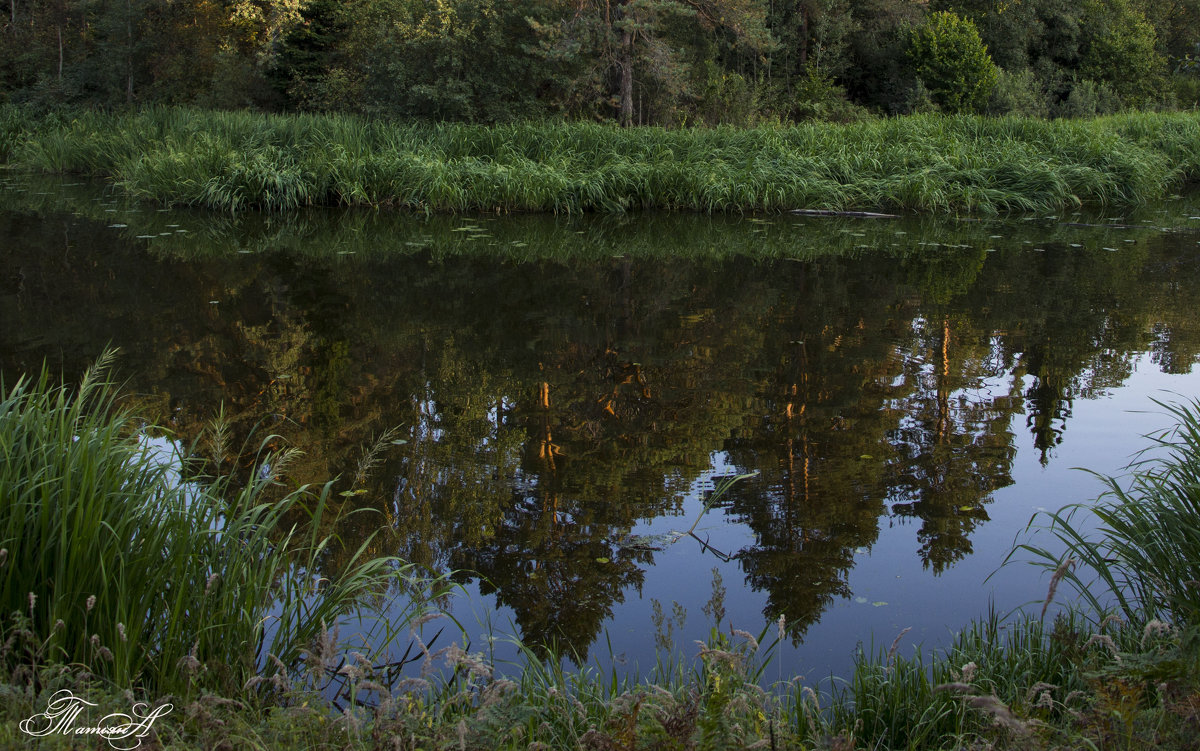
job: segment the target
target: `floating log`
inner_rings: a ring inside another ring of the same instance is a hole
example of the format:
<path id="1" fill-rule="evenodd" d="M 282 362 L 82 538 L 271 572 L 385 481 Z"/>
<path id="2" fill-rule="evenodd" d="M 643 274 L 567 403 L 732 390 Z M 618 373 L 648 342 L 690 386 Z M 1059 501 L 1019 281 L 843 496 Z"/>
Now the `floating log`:
<path id="1" fill-rule="evenodd" d="M 883 219 L 889 219 L 900 218 L 900 215 L 881 213 L 858 211 L 841 211 L 809 209 L 793 209 L 791 213 L 804 216 L 845 217 Z"/>

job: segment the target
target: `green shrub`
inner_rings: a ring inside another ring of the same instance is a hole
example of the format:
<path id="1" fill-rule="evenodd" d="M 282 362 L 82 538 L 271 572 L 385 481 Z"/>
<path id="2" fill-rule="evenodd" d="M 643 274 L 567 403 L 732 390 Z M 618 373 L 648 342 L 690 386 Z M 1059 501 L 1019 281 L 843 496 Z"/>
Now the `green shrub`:
<path id="1" fill-rule="evenodd" d="M 993 115 L 1012 115 L 1026 117 L 1043 118 L 1049 115 L 1045 92 L 1033 71 L 1026 69 L 1014 72 L 999 69 L 996 85 L 992 91 L 986 109 L 987 113 Z"/>
<path id="2" fill-rule="evenodd" d="M 1071 83 L 1069 92 L 1065 98 L 1051 107 L 1051 113 L 1054 117 L 1069 118 L 1089 118 L 1116 113 L 1121 110 L 1121 99 L 1107 84 L 1087 79 L 1077 79 Z"/>
<path id="3" fill-rule="evenodd" d="M 1157 104 L 1165 92 L 1166 61 L 1157 50 L 1157 38 L 1155 30 L 1142 13 L 1127 0 L 1084 0 L 1080 27 L 1083 32 L 1080 71 L 1083 77 L 1106 84 L 1126 108 L 1144 108 Z"/>
<path id="4" fill-rule="evenodd" d="M 948 11 L 931 13 L 925 22 L 910 33 L 908 56 L 915 72 L 940 107 L 949 113 L 980 112 L 985 108 L 998 77 L 997 68 L 991 59 L 973 22 Z"/>

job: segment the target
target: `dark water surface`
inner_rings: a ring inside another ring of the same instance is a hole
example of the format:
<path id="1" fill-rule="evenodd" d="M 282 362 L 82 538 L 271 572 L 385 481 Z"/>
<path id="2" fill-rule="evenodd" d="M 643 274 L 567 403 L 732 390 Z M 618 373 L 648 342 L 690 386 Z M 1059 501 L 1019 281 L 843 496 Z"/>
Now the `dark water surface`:
<path id="1" fill-rule="evenodd" d="M 673 601 L 688 613 L 672 634 L 687 654 L 712 623 L 703 611 L 717 571 L 725 589 L 725 622 L 754 632 L 784 615 L 794 641 L 771 672 L 845 673 L 856 642 L 888 643 L 905 626 L 911 643 L 937 644 L 994 600 L 1001 611 L 1044 595 L 1046 580 L 1025 565 L 994 572 L 1034 512 L 1093 497 L 1101 484 L 1076 466 L 1114 473 L 1146 442 L 1138 436 L 1168 424 L 1151 400 L 1200 395 L 1200 202 L 1194 195 L 1131 213 L 977 221 L 695 216 L 561 217 L 413 217 L 371 212 L 236 216 L 132 207 L 91 186 L 10 176 L 0 184 L 0 365 L 7 379 L 48 362 L 74 375 L 111 341 L 134 406 L 190 444 L 222 405 L 235 426 L 235 445 L 277 432 L 306 453 L 288 471 L 292 482 L 321 482 L 339 474 L 340 502 L 381 512 L 349 516 L 338 530 L 353 547 L 374 532 L 369 549 L 459 573 L 470 594 L 455 612 L 478 635 L 480 621 L 536 644 L 553 641 L 606 661 L 611 652 L 644 669 L 653 662 L 656 601 L 671 621 Z M 364 446 L 396 426 L 366 483 L 352 484 Z M 704 513 L 711 489 L 725 477 L 751 473 L 731 488 Z"/>

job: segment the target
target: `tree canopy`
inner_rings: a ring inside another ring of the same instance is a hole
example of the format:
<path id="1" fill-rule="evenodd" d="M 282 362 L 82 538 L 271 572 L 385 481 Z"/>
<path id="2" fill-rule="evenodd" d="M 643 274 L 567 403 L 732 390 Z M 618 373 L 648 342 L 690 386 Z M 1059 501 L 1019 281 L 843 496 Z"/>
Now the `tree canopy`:
<path id="1" fill-rule="evenodd" d="M 0 100 L 42 105 L 122 106 L 164 102 L 205 107 L 360 112 L 404 119 L 483 122 L 555 118 L 607 120 L 629 125 L 742 124 L 818 117 L 842 119 L 929 109 L 1068 115 L 1136 107 L 1190 105 L 1200 87 L 1197 57 L 1200 0 L 1003 0 L 386 0 L 11 0 L 0 22 Z"/>

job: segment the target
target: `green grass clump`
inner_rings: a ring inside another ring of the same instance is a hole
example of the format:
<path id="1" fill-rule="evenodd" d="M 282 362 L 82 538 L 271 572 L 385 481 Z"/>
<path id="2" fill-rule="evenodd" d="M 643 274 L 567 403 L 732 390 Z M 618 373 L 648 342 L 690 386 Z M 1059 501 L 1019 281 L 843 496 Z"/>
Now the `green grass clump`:
<path id="1" fill-rule="evenodd" d="M 331 540 L 317 536 L 331 488 L 280 493 L 271 479 L 288 459 L 285 453 L 262 453 L 251 481 L 238 487 L 228 475 L 193 482 L 181 477 L 181 457 L 165 455 L 140 422 L 117 405 L 114 391 L 104 377 L 107 355 L 73 388 L 53 385 L 48 371 L 5 388 L 0 406 L 0 614 L 0 635 L 6 639 L 0 660 L 10 670 L 37 672 L 40 664 L 81 665 L 119 686 L 185 694 L 194 687 L 227 691 L 241 687 L 270 661 L 270 670 L 293 671 L 323 632 L 356 608 L 364 597 L 386 594 L 411 579 L 411 570 L 394 559 L 362 560 L 361 549 L 344 572 L 331 581 L 320 577 L 319 563 Z M 416 599 L 400 622 L 420 610 Z M 308 522 L 302 527 L 284 522 L 298 517 Z"/>
<path id="2" fill-rule="evenodd" d="M 698 211 L 889 210 L 995 213 L 1017 211 L 1054 211 L 1083 204 L 1131 204 L 1162 196 L 1170 187 L 1200 177 L 1200 116 L 1195 113 L 1141 113 L 1078 121 L 920 115 L 847 124 L 812 123 L 785 127 L 687 129 L 621 128 L 590 123 L 497 125 L 396 124 L 343 115 L 271 115 L 164 108 L 121 114 L 82 112 L 68 123 L 34 127 L 13 142 L 11 160 L 18 166 L 55 172 L 78 172 L 109 177 L 136 198 L 232 211 L 252 207 L 282 210 L 314 205 L 386 205 L 426 211 L 618 212 L 648 208 Z"/>
<path id="3" fill-rule="evenodd" d="M 1161 619 L 1182 627 L 1200 627 L 1200 399 L 1180 404 L 1160 404 L 1177 420 L 1174 428 L 1152 437 L 1152 443 L 1131 466 L 1127 478 L 1102 477 L 1109 489 L 1096 503 L 1073 505 L 1047 515 L 1047 529 L 1066 551 L 1061 555 L 1031 543 L 1021 546 L 1071 584 L 1093 611 L 1102 615 L 1113 608 L 1127 622 L 1142 624 Z"/>

